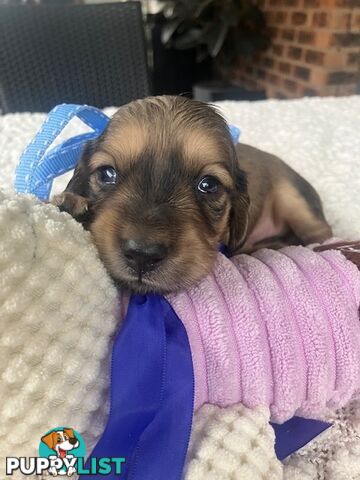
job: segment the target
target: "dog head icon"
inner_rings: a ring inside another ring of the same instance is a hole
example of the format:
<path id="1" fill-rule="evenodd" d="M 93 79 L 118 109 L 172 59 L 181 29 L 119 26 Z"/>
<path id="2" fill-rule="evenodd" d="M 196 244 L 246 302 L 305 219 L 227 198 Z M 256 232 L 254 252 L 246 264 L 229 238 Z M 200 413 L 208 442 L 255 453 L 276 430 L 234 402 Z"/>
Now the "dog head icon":
<path id="1" fill-rule="evenodd" d="M 69 451 L 74 449 L 79 446 L 79 442 L 76 437 L 72 428 L 64 428 L 57 430 L 53 431 L 42 437 L 41 439 L 48 447 L 56 452 L 57 456 L 64 459 Z"/>

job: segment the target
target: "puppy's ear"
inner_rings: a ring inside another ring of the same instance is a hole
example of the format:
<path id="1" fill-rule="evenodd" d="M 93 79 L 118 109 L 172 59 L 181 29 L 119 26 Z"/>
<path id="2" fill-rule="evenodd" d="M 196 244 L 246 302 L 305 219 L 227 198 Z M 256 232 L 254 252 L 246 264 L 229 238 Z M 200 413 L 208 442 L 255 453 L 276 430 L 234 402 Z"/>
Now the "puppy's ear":
<path id="1" fill-rule="evenodd" d="M 88 167 L 90 158 L 94 153 L 98 143 L 98 139 L 89 141 L 85 145 L 81 157 L 78 163 L 75 168 L 73 175 L 64 192 L 69 192 L 73 194 L 88 198 L 89 192 L 89 171 Z"/>
<path id="2" fill-rule="evenodd" d="M 54 432 L 50 432 L 50 433 L 42 437 L 41 436 L 41 441 L 45 443 L 48 447 L 48 448 L 53 449 L 56 444 L 56 433 Z"/>
<path id="3" fill-rule="evenodd" d="M 228 246 L 232 254 L 234 254 L 241 248 L 245 241 L 248 227 L 249 209 L 249 203 L 250 205 L 249 196 L 247 190 L 247 180 L 245 172 L 238 168 L 235 174 L 235 189 L 233 192 L 231 200 L 231 207 L 229 221 L 229 227 Z"/>
<path id="4" fill-rule="evenodd" d="M 64 428 L 64 432 L 70 437 L 68 438 L 76 438 L 74 432 L 72 428 Z"/>
<path id="5" fill-rule="evenodd" d="M 89 196 L 89 171 L 88 167 L 89 161 L 96 148 L 98 140 L 91 140 L 85 146 L 83 152 L 79 161 L 75 168 L 73 175 L 64 192 L 52 198 L 52 203 L 56 205 L 61 211 L 65 211 L 82 223 L 86 223 L 89 219 L 89 214 L 91 203 Z"/>

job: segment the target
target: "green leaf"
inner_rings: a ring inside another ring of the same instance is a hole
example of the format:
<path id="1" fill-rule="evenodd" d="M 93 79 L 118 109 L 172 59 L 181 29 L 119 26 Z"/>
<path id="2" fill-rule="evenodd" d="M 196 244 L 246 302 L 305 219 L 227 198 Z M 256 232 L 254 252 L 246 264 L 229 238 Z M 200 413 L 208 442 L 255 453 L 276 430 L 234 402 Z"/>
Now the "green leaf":
<path id="1" fill-rule="evenodd" d="M 179 49 L 186 49 L 197 47 L 198 61 L 209 55 L 214 58 L 220 55 L 224 58 L 234 60 L 239 52 L 247 55 L 265 48 L 270 44 L 270 38 L 266 26 L 266 21 L 263 12 L 250 0 L 160 0 L 168 8 L 168 15 L 162 33 L 162 42 L 173 46 Z"/>
<path id="2" fill-rule="evenodd" d="M 182 18 L 177 18 L 173 20 L 166 23 L 163 27 L 161 33 L 161 40 L 164 45 L 168 44 L 174 34 L 182 22 Z"/>
<path id="3" fill-rule="evenodd" d="M 203 35 L 203 30 L 199 28 L 191 28 L 183 33 L 183 34 L 178 36 L 174 42 L 175 47 L 179 49 L 187 49 L 192 48 L 196 46 L 200 43 L 201 43 L 201 39 Z"/>
<path id="4" fill-rule="evenodd" d="M 206 59 L 207 58 L 209 54 L 208 49 L 204 46 L 201 48 L 200 46 L 197 50 L 196 61 L 199 63 Z"/>
<path id="5" fill-rule="evenodd" d="M 194 18 L 197 18 L 202 14 L 206 7 L 210 5 L 215 0 L 202 0 L 200 4 L 196 9 L 194 13 Z"/>
<path id="6" fill-rule="evenodd" d="M 222 47 L 229 29 L 229 25 L 224 23 L 215 26 L 209 33 L 208 40 L 208 47 L 209 53 L 214 59 L 218 55 Z"/>

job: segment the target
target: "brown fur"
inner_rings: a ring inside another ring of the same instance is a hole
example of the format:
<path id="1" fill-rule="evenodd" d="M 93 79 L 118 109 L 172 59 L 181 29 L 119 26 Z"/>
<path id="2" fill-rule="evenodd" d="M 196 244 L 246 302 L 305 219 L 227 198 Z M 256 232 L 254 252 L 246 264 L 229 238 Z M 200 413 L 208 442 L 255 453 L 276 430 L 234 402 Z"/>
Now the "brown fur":
<path id="1" fill-rule="evenodd" d="M 216 110 L 204 104 L 181 97 L 169 97 L 165 96 L 136 101 L 120 108 L 99 140 L 88 145 L 64 194 L 54 200 L 63 209 L 70 212 L 90 230 L 102 260 L 112 276 L 121 286 L 140 292 L 154 291 L 167 292 L 187 287 L 199 281 L 212 267 L 220 242 L 225 242 L 233 252 L 253 249 L 265 241 L 269 243 L 267 238 L 251 238 L 259 231 L 258 224 L 263 218 L 270 219 L 280 242 L 288 240 L 304 243 L 323 240 L 332 234 L 323 216 L 320 199 L 310 185 L 279 159 L 254 148 L 241 144 L 234 148 L 226 123 Z M 138 277 L 125 262 L 124 245 L 129 238 L 163 245 L 167 253 L 166 258 L 154 269 Z M 114 167 L 118 173 L 118 184 L 105 186 L 99 182 L 97 169 L 104 165 Z M 200 179 L 209 174 L 221 182 L 218 193 L 199 193 L 197 186 Z"/>
<path id="2" fill-rule="evenodd" d="M 249 197 L 251 198 L 249 213 L 248 239 L 242 247 L 242 251 L 249 252 L 264 247 L 278 248 L 287 244 L 307 244 L 321 242 L 331 237 L 332 231 L 325 219 L 322 208 L 320 197 L 310 184 L 276 156 L 267 153 L 250 146 L 238 143 L 236 150 L 239 163 L 247 175 Z M 270 238 L 264 237 L 258 232 L 265 218 L 270 219 L 276 233 L 275 238 L 270 234 Z"/>

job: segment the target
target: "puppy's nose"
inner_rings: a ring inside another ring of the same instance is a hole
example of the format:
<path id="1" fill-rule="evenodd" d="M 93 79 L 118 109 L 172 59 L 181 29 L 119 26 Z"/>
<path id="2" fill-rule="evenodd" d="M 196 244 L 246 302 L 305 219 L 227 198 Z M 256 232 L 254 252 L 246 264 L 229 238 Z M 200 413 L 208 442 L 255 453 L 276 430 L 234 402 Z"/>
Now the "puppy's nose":
<path id="1" fill-rule="evenodd" d="M 75 438 L 69 438 L 69 443 L 72 445 L 76 445 L 77 441 L 77 439 Z"/>
<path id="2" fill-rule="evenodd" d="M 123 252 L 127 265 L 138 273 L 145 273 L 155 269 L 162 260 L 166 257 L 167 249 L 165 245 L 161 244 L 147 244 L 133 240 L 127 240 L 123 247 Z"/>

